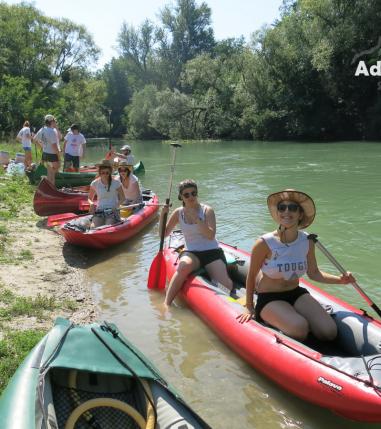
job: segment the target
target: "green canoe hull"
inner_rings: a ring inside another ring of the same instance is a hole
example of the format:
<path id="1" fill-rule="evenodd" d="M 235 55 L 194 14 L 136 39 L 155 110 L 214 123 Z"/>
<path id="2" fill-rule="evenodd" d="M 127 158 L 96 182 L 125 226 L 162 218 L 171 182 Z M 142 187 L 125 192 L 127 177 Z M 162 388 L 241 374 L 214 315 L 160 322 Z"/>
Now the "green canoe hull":
<path id="1" fill-rule="evenodd" d="M 172 424 L 182 418 L 183 423 L 190 424 L 189 428 L 205 429 L 210 427 L 187 406 L 172 386 L 166 382 L 152 363 L 118 331 L 115 325 L 105 323 L 80 326 L 74 325 L 65 319 L 58 318 L 53 328 L 34 348 L 17 370 L 0 398 L 0 420 L 2 429 L 41 429 L 47 427 L 64 427 L 67 417 L 66 415 L 64 422 L 58 412 L 62 393 L 54 392 L 53 374 L 66 374 L 63 380 L 69 379 L 74 372 L 78 385 L 67 383 L 66 389 L 77 401 L 73 408 L 82 403 L 75 389 L 81 389 L 80 381 L 86 378 L 93 379 L 97 377 L 103 378 L 102 400 L 107 397 L 105 385 L 109 384 L 115 391 L 115 385 L 123 381 L 138 385 L 143 379 L 152 388 L 153 400 L 157 414 L 158 427 L 173 427 L 168 424 L 168 407 L 163 416 L 159 414 L 163 404 L 162 400 L 166 397 L 166 405 L 177 414 L 172 416 Z M 52 426 L 45 426 L 45 421 L 57 420 Z M 49 397 L 51 402 L 49 409 L 45 402 L 49 402 Z M 98 414 L 99 419 L 105 416 Z M 111 425 L 102 427 L 116 427 Z"/>
<path id="2" fill-rule="evenodd" d="M 96 176 L 97 172 L 57 172 L 55 182 L 57 188 L 66 187 L 84 186 L 88 185 L 93 181 Z M 40 181 L 42 176 L 47 176 L 47 169 L 43 164 L 39 164 L 35 170 L 31 171 L 25 171 L 28 177 L 31 184 L 38 184 Z M 140 161 L 134 165 L 134 174 L 139 174 L 145 171 L 143 162 Z"/>

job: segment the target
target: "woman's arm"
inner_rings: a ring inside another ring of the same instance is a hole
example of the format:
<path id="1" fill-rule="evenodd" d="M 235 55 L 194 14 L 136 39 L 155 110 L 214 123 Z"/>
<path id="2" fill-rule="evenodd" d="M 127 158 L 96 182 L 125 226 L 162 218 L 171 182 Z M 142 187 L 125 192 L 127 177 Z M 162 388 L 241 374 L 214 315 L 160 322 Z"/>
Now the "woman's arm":
<path id="1" fill-rule="evenodd" d="M 311 240 L 309 243 L 309 250 L 307 256 L 307 261 L 308 265 L 307 274 L 310 279 L 319 282 L 329 284 L 345 284 L 352 283 L 356 281 L 352 274 L 349 272 L 340 276 L 333 275 L 320 270 L 317 264 L 315 253 L 315 243 Z"/>
<path id="2" fill-rule="evenodd" d="M 179 208 L 176 208 L 169 218 L 166 225 L 164 236 L 167 237 L 172 231 L 177 224 L 178 222 L 178 216 Z M 169 212 L 169 206 L 165 205 L 162 210 L 161 213 L 159 223 L 159 235 L 160 237 L 162 233 L 163 221 L 162 223 L 164 214 Z"/>
<path id="3" fill-rule="evenodd" d="M 118 189 L 117 187 L 118 199 L 118 205 L 120 205 L 125 201 L 125 197 L 122 187 L 122 185 L 120 185 Z"/>
<path id="4" fill-rule="evenodd" d="M 252 251 L 250 261 L 250 265 L 248 275 L 246 281 L 246 305 L 247 311 L 237 317 L 238 320 L 241 324 L 250 320 L 254 314 L 254 307 L 253 302 L 257 276 L 269 252 L 269 249 L 267 245 L 262 239 L 258 239 L 254 245 Z"/>
<path id="5" fill-rule="evenodd" d="M 88 197 L 89 207 L 89 213 L 91 213 L 93 214 L 95 210 L 95 205 L 94 200 L 96 193 L 96 189 L 92 186 L 90 186 Z"/>

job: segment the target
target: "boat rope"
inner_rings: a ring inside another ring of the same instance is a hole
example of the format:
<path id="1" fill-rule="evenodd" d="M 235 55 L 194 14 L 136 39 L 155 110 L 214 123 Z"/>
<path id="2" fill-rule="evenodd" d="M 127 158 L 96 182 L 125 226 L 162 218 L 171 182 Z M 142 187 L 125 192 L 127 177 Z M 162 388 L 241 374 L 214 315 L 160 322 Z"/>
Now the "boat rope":
<path id="1" fill-rule="evenodd" d="M 144 360 L 143 357 L 119 336 L 119 332 L 111 326 L 108 322 L 104 321 L 104 325 L 100 325 L 100 329 L 109 331 L 115 339 L 116 338 L 138 358 L 155 376 L 160 384 L 167 389 L 168 389 L 168 384 L 157 371 L 157 370 Z M 175 396 L 176 400 L 182 404 L 185 408 L 189 410 L 200 423 L 202 423 L 204 429 L 211 429 L 211 427 L 201 419 L 183 399 L 182 397 L 175 393 L 170 390 L 168 392 Z M 93 331 L 100 341 L 107 347 L 117 360 L 134 374 L 133 370 L 112 350 L 108 346 L 99 335 L 99 334 Z M 155 415 L 156 422 L 157 418 L 157 414 L 156 409 L 153 404 L 153 399 L 150 399 Z M 142 380 L 136 375 L 140 383 L 145 383 L 145 380 Z"/>
<path id="2" fill-rule="evenodd" d="M 377 394 L 381 395 L 381 386 L 374 384 L 374 380 L 370 373 L 371 366 L 375 364 L 369 365 L 369 362 L 373 361 L 373 359 L 380 359 L 381 356 L 377 356 L 372 359 L 370 359 L 368 363 L 365 360 L 363 355 L 361 355 L 370 380 L 364 380 L 353 374 L 346 372 L 335 366 L 325 362 L 319 359 L 317 359 L 297 348 L 292 346 L 292 344 L 285 342 L 282 338 L 275 334 L 275 338 L 276 342 L 285 346 L 299 354 L 307 358 L 315 361 L 324 366 L 332 369 L 338 372 L 351 378 L 361 382 L 368 386 L 373 388 Z"/>
<path id="3" fill-rule="evenodd" d="M 375 385 L 373 375 L 372 377 L 371 371 L 379 371 L 381 370 L 381 356 L 376 356 L 372 358 L 367 361 L 363 355 L 361 355 L 362 358 L 369 377 L 372 386 L 376 389 L 378 394 L 381 395 L 381 386 L 379 386 Z M 378 365 L 380 368 L 377 368 Z"/>
<path id="4" fill-rule="evenodd" d="M 49 370 L 49 365 L 54 358 L 57 353 L 62 346 L 70 330 L 74 327 L 74 323 L 71 323 L 66 329 L 53 350 L 46 360 L 42 366 L 39 371 L 37 391 L 38 400 L 41 410 L 43 416 L 43 420 L 46 429 L 48 429 L 48 421 L 46 413 L 44 400 L 45 380 L 46 374 Z"/>
<path id="5" fill-rule="evenodd" d="M 148 385 L 143 383 L 141 379 L 131 367 L 125 362 L 123 358 L 119 356 L 99 334 L 93 327 L 91 330 L 98 339 L 109 351 L 121 365 L 130 371 L 133 376 L 140 385 L 148 402 L 151 406 L 154 414 L 154 423 L 153 427 L 155 427 L 157 420 L 157 411 L 153 401 L 150 394 L 149 394 L 147 389 Z M 107 322 L 103 322 L 107 324 L 99 327 L 104 330 L 106 328 L 107 331 L 111 332 L 114 338 L 120 339 L 119 334 L 116 330 L 111 327 Z M 142 360 L 139 356 L 135 353 L 141 361 Z M 123 341 L 121 342 L 126 345 Z M 131 349 L 130 347 L 127 348 Z"/>

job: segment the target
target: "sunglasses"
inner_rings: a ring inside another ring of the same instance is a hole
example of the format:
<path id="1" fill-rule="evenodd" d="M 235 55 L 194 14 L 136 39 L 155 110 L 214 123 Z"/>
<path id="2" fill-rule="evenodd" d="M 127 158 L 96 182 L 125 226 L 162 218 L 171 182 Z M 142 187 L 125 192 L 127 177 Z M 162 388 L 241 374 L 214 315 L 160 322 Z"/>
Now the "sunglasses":
<path id="1" fill-rule="evenodd" d="M 109 175 L 110 173 L 110 171 L 108 170 L 101 170 L 99 174 L 102 175 Z"/>
<path id="2" fill-rule="evenodd" d="M 194 191 L 190 192 L 186 192 L 182 194 L 182 198 L 183 197 L 187 199 L 191 196 L 196 197 L 198 195 L 197 191 Z"/>
<path id="3" fill-rule="evenodd" d="M 118 171 L 121 172 L 126 172 L 129 170 L 124 168 L 119 168 Z"/>
<path id="4" fill-rule="evenodd" d="M 297 212 L 299 208 L 299 205 L 295 203 L 288 204 L 280 203 L 279 205 L 278 203 L 277 210 L 280 212 L 285 212 L 288 208 L 288 211 L 293 212 Z"/>

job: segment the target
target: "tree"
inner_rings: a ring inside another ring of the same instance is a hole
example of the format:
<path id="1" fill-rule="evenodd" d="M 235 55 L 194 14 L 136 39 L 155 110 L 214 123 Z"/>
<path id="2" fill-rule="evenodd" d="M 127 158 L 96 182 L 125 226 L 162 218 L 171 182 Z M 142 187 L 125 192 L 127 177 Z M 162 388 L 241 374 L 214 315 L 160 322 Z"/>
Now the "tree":
<path id="1" fill-rule="evenodd" d="M 167 77 L 168 85 L 173 88 L 179 83 L 178 81 L 183 65 L 189 60 L 200 54 L 211 52 L 215 44 L 213 32 L 211 25 L 211 9 L 204 3 L 197 7 L 195 0 L 177 0 L 175 6 L 172 7 L 168 6 L 164 7 L 160 14 L 161 20 L 163 27 L 158 31 L 157 36 L 159 43 L 158 55 L 162 68 L 162 78 Z"/>

